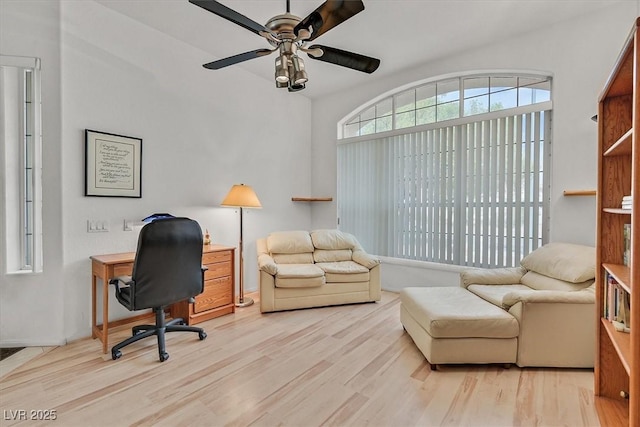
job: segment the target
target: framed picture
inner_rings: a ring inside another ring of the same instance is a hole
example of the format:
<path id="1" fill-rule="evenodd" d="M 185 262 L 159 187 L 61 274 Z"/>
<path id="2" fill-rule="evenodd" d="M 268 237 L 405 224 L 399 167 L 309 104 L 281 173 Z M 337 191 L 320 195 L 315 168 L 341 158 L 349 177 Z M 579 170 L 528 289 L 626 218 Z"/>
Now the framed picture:
<path id="1" fill-rule="evenodd" d="M 141 171 L 142 139 L 95 131 L 86 129 L 85 134 L 85 196 L 124 197 L 141 198 Z"/>

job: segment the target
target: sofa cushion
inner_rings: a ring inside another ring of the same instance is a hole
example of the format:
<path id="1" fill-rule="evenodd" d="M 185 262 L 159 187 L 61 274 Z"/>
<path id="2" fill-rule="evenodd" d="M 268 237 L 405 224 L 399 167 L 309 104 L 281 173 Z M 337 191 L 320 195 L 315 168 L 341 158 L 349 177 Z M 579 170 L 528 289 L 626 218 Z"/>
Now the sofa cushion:
<path id="1" fill-rule="evenodd" d="M 272 256 L 276 264 L 313 264 L 314 262 L 313 253 L 295 253 L 291 254 L 273 253 Z"/>
<path id="2" fill-rule="evenodd" d="M 409 287 L 403 289 L 400 293 L 401 304 L 409 313 L 426 331 L 432 338 L 513 338 L 518 336 L 519 330 L 518 321 L 504 310 L 495 305 L 490 303 L 461 287 Z"/>
<path id="3" fill-rule="evenodd" d="M 472 284 L 467 287 L 467 290 L 487 301 L 499 307 L 503 308 L 505 307 L 504 300 L 504 296 L 508 294 L 519 293 L 528 293 L 537 292 L 537 291 L 521 284 L 505 285 L 486 285 Z"/>
<path id="4" fill-rule="evenodd" d="M 275 286 L 278 287 L 294 288 L 322 286 L 325 282 L 324 271 L 320 268 L 313 264 L 279 264 L 277 267 L 277 271 L 275 279 Z"/>
<path id="5" fill-rule="evenodd" d="M 504 268 L 491 268 L 487 269 L 483 268 L 474 268 L 460 272 L 460 278 L 461 286 L 466 287 L 472 284 L 505 285 L 510 285 L 520 283 L 522 276 L 528 271 L 522 267 L 509 268 L 511 267 Z"/>
<path id="6" fill-rule="evenodd" d="M 527 255 L 522 259 L 521 264 L 526 269 L 546 276 L 573 283 L 579 283 L 588 281 L 595 277 L 595 259 L 596 257 L 595 248 L 587 246 L 565 243 L 555 242 L 546 244 Z"/>
<path id="7" fill-rule="evenodd" d="M 333 229 L 327 230 L 316 230 L 311 232 L 311 237 L 313 245 L 317 249 L 335 250 L 338 249 L 352 249 L 357 246 L 357 242 L 354 236 L 348 233 Z"/>
<path id="8" fill-rule="evenodd" d="M 324 271 L 327 283 L 364 282 L 369 281 L 369 269 L 359 264 L 352 261 L 338 261 L 340 262 L 317 263 L 315 264 Z"/>
<path id="9" fill-rule="evenodd" d="M 326 262 L 347 261 L 352 261 L 352 249 L 330 250 L 320 249 L 316 249 L 313 254 L 313 260 L 318 263 Z"/>
<path id="10" fill-rule="evenodd" d="M 577 291 L 589 287 L 594 283 L 594 279 L 583 282 L 575 283 L 561 280 L 534 272 L 535 271 L 529 271 L 521 278 L 521 283 L 533 289 L 540 290 L 572 291 Z"/>
<path id="11" fill-rule="evenodd" d="M 314 248 L 310 235 L 307 231 L 282 231 L 271 233 L 267 238 L 267 246 L 270 254 L 286 254 L 309 253 L 314 252 Z"/>

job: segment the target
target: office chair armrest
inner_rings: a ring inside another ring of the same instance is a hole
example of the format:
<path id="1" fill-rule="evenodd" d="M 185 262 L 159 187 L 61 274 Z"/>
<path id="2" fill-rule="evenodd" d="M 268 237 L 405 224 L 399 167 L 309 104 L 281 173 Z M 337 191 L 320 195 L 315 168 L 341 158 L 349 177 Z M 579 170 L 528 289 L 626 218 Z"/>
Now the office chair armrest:
<path id="1" fill-rule="evenodd" d="M 134 283 L 131 276 L 117 276 L 119 277 L 112 278 L 109 282 L 109 284 L 114 285 L 118 287 L 118 289 L 125 287 L 129 287 Z"/>
<path id="2" fill-rule="evenodd" d="M 200 293 L 204 292 L 205 274 L 205 273 L 208 269 L 208 267 L 203 265 L 201 265 L 202 283 L 202 287 L 200 291 Z M 195 299 L 196 298 L 192 297 L 188 299 L 189 303 L 195 303 Z"/>

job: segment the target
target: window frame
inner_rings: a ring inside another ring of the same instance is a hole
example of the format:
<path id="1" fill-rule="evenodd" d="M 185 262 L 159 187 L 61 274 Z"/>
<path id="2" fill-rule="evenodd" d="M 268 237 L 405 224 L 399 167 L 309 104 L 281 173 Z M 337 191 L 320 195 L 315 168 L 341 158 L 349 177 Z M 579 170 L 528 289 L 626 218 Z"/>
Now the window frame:
<path id="1" fill-rule="evenodd" d="M 2 173 L 3 182 L 0 186 L 0 197 L 2 201 L 2 208 L 0 212 L 0 234 L 4 243 L 2 264 L 2 271 L 7 274 L 18 274 L 39 273 L 43 271 L 42 240 L 42 137 L 41 114 L 41 63 L 40 58 L 0 55 L 0 69 L 5 79 L 4 67 L 15 68 L 14 72 L 20 75 L 13 85 L 14 92 L 19 94 L 12 106 L 8 101 L 4 102 L 0 111 L 4 123 L 2 129 L 5 144 L 0 154 L 0 162 L 4 165 Z M 20 165 L 10 171 L 7 165 L 12 163 Z M 9 133 L 8 126 L 15 126 L 13 137 Z M 19 146 L 9 147 L 10 142 L 20 142 Z M 13 125 L 7 125 L 6 120 L 12 121 Z M 8 136 L 12 141 L 6 141 Z M 2 85 L 9 84 L 3 81 Z"/>
<path id="2" fill-rule="evenodd" d="M 464 80 L 487 78 L 488 82 L 486 95 L 489 99 L 487 108 L 489 113 L 502 110 L 491 110 L 491 95 L 507 91 L 494 91 L 491 85 L 491 79 L 516 78 L 517 86 L 507 89 L 516 91 L 516 108 L 539 104 L 551 101 L 553 74 L 544 72 L 521 70 L 483 70 L 448 74 L 422 80 L 405 85 L 384 93 L 357 108 L 340 120 L 337 125 L 337 140 L 365 137 L 374 134 L 378 135 L 399 130 L 407 130 L 413 126 L 398 127 L 396 120 L 397 113 L 396 98 L 411 90 L 415 91 L 429 86 L 434 86 L 436 100 L 434 104 L 423 108 L 418 108 L 418 100 L 414 94 L 414 109 L 399 112 L 404 115 L 410 111 L 414 111 L 414 123 L 417 123 L 418 110 L 434 108 L 436 116 L 435 121 L 424 124 L 416 124 L 415 127 L 468 117 L 488 113 L 465 115 L 465 101 L 474 97 L 465 98 Z M 392 121 L 390 130 L 367 132 L 369 133 L 347 136 L 347 126 L 361 123 L 359 116 L 370 109 L 374 109 L 373 122 L 377 120 L 376 108 L 379 104 L 390 101 L 392 105 L 391 115 Z M 549 99 L 539 102 L 533 102 L 521 105 L 520 101 L 521 95 L 521 89 L 548 82 Z M 454 81 L 458 80 L 457 99 L 446 100 L 445 102 L 438 102 L 438 85 L 443 85 Z M 458 103 L 458 117 L 438 120 L 438 106 Z M 526 83 L 527 79 L 535 80 L 534 83 Z M 520 86 L 520 78 L 525 82 Z"/>

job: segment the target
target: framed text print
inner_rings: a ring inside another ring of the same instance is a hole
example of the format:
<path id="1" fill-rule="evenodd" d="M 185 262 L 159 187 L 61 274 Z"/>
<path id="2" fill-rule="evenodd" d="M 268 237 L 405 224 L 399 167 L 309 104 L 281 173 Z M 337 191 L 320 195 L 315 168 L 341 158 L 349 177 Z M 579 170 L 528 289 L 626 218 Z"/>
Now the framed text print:
<path id="1" fill-rule="evenodd" d="M 141 198 L 141 169 L 142 139 L 95 131 L 86 129 L 85 134 L 85 196 L 126 197 Z"/>

